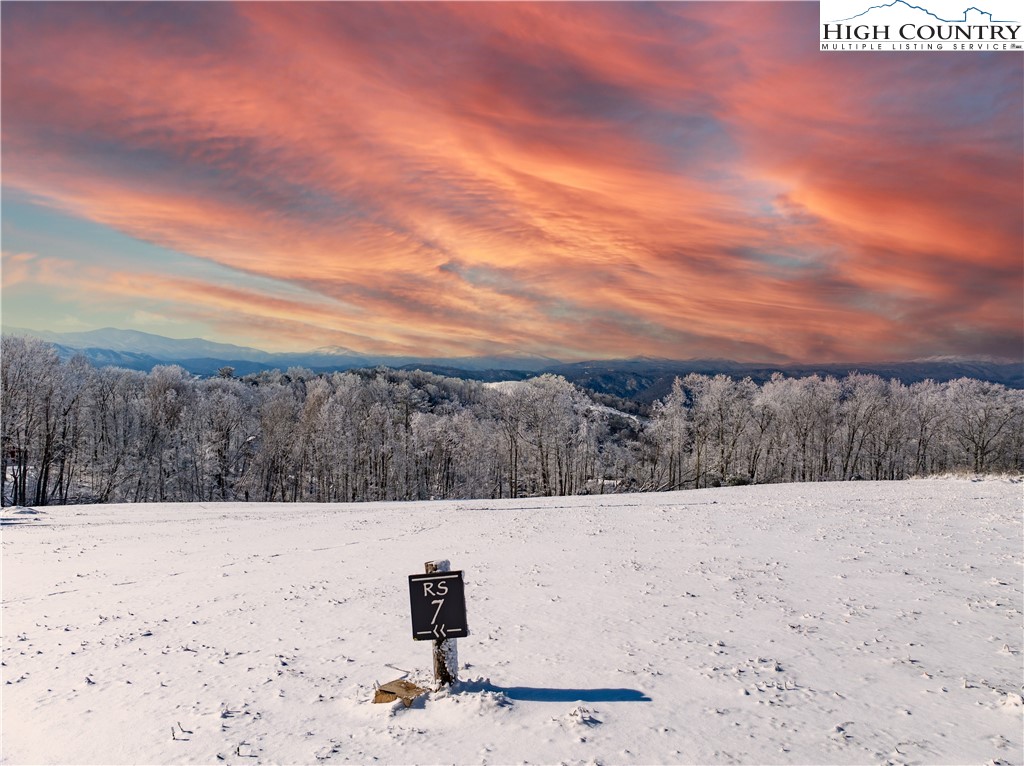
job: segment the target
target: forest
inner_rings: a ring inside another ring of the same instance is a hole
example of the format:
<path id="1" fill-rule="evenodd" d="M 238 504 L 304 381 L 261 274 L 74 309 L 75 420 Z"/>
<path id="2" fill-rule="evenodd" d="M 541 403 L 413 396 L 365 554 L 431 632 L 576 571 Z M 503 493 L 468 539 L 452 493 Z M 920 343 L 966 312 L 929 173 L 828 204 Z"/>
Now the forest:
<path id="1" fill-rule="evenodd" d="M 469 498 L 497 498 L 683 489 L 753 483 L 900 479 L 951 472 L 1020 473 L 1024 468 L 1024 391 L 974 379 L 907 384 L 870 375 L 786 377 L 779 373 L 760 386 L 749 379 L 693 374 L 677 378 L 669 395 L 649 406 L 589 393 L 554 375 L 544 375 L 524 381 L 491 383 L 383 368 L 324 374 L 296 368 L 237 377 L 227 366 L 215 377 L 199 378 L 171 364 L 147 372 L 94 366 L 81 356 L 61 361 L 53 347 L 42 341 L 6 336 L 1 341 L 3 504 L 8 505 L 167 501 L 335 502 Z"/>

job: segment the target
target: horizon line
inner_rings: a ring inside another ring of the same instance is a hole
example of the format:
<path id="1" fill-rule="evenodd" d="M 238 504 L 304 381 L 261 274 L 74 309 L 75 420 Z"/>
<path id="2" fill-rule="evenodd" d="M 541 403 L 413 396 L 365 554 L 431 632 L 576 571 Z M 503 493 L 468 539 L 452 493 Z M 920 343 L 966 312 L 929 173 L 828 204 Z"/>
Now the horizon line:
<path id="1" fill-rule="evenodd" d="M 525 352 L 496 352 L 450 356 L 363 352 L 347 349 L 350 353 L 336 356 L 340 359 L 369 357 L 361 361 L 371 362 L 375 359 L 408 360 L 432 363 L 456 361 L 462 359 L 476 360 L 496 357 L 547 360 L 553 363 L 548 366 L 611 362 L 637 362 L 642 361 L 674 363 L 718 362 L 738 365 L 774 368 L 809 366 L 837 366 L 851 368 L 858 366 L 947 362 L 962 363 L 977 362 L 1003 365 L 1024 364 L 1024 358 L 997 357 L 985 355 L 969 356 L 953 354 L 935 354 L 923 357 L 905 358 L 891 358 L 879 360 L 792 360 L 781 361 L 759 360 L 745 360 L 722 357 L 670 357 L 641 354 L 629 356 L 594 356 L 572 360 Z M 236 348 L 278 357 L 317 356 L 319 347 L 301 351 L 274 351 L 201 337 L 177 338 L 146 331 L 109 326 L 89 330 L 67 331 L 43 330 L 0 322 L 0 335 L 17 335 L 18 331 L 59 335 L 95 333 L 107 330 L 138 333 L 160 339 L 180 342 L 197 341 Z M 260 364 L 251 360 L 224 358 L 225 362 L 245 362 Z M 118 351 L 97 346 L 91 348 Z M 145 354 L 145 350 L 133 352 Z M 319 353 L 324 357 L 331 354 Z M 41 338 L 46 342 L 56 342 Z"/>

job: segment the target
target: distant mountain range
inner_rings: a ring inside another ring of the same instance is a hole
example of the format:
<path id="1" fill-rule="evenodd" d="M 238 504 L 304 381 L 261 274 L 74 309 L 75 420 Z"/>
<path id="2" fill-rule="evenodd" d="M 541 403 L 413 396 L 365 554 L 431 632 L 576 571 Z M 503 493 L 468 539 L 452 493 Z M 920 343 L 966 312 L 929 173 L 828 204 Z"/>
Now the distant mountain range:
<path id="1" fill-rule="evenodd" d="M 36 337 L 53 344 L 64 359 L 80 353 L 98 366 L 116 366 L 147 371 L 156 365 L 174 363 L 197 375 L 211 376 L 228 365 L 240 376 L 264 370 L 303 367 L 318 373 L 381 366 L 399 369 L 419 369 L 441 375 L 486 381 L 519 380 L 545 373 L 558 374 L 586 389 L 640 402 L 652 402 L 668 394 L 675 377 L 692 373 L 725 374 L 735 378 L 749 377 L 761 384 L 778 371 L 795 378 L 814 374 L 840 377 L 854 371 L 902 381 L 908 384 L 930 379 L 940 382 L 967 376 L 1024 389 L 1024 363 L 947 357 L 900 362 L 844 363 L 771 365 L 718 359 L 674 360 L 647 357 L 567 363 L 543 356 L 518 355 L 442 358 L 372 355 L 360 354 L 341 347 L 324 347 L 301 353 L 271 353 L 252 348 L 198 339 L 174 339 L 143 332 L 110 328 L 93 331 L 61 333 L 7 327 L 3 334 Z"/>
<path id="2" fill-rule="evenodd" d="M 445 358 L 361 354 L 339 346 L 323 347 L 304 352 L 272 353 L 253 348 L 209 341 L 201 338 L 175 339 L 140 331 L 109 328 L 90 331 L 62 333 L 4 326 L 3 334 L 36 337 L 54 344 L 62 354 L 70 356 L 78 351 L 97 364 L 147 370 L 158 364 L 176 363 L 197 375 L 215 374 L 221 367 L 232 366 L 239 375 L 269 369 L 286 369 L 290 367 L 305 367 L 318 372 L 380 366 L 400 368 L 410 365 L 424 365 L 472 371 L 501 370 L 535 372 L 560 362 L 550 357 L 523 355 L 503 355 Z"/>
<path id="3" fill-rule="evenodd" d="M 965 377 L 995 382 L 1014 388 L 1024 388 L 1024 363 L 944 358 L 897 362 L 803 364 L 772 365 L 715 359 L 703 360 L 665 360 L 641 358 L 635 359 L 584 362 L 554 366 L 545 370 L 560 375 L 582 387 L 595 391 L 647 403 L 660 399 L 669 393 L 675 377 L 693 373 L 709 375 L 724 374 L 734 378 L 750 377 L 755 383 L 764 384 L 776 371 L 791 377 L 803 377 L 812 375 L 842 377 L 852 372 L 877 375 L 887 379 L 897 379 L 909 384 L 930 379 L 939 382 Z"/>

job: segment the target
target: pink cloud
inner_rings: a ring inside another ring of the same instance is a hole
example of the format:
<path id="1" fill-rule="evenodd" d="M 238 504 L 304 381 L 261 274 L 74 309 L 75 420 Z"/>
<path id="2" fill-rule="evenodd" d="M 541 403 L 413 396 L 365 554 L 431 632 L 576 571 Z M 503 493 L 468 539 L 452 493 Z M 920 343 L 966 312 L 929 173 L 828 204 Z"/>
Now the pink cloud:
<path id="1" fill-rule="evenodd" d="M 68 7 L 65 19 L 26 10 L 4 15 L 4 184 L 131 236 L 303 289 L 318 297 L 307 304 L 243 293 L 224 283 L 169 283 L 176 299 L 233 327 L 264 314 L 265 333 L 362 341 L 367 350 L 417 348 L 469 353 L 496 346 L 573 356 L 655 354 L 667 356 L 744 355 L 870 359 L 912 353 L 965 352 L 949 346 L 943 317 L 994 335 L 1019 334 L 1021 221 L 1019 56 L 988 64 L 943 61 L 940 75 L 907 57 L 845 57 L 815 53 L 810 41 L 787 46 L 809 12 L 795 4 L 293 4 L 253 3 L 218 8 L 214 39 L 121 9 L 101 13 Z"/>

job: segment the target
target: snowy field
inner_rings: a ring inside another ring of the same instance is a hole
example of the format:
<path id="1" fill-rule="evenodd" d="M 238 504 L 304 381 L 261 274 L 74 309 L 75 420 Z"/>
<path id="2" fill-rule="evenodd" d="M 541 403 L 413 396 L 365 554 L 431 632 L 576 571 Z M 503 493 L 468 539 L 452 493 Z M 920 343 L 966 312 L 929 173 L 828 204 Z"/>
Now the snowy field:
<path id="1" fill-rule="evenodd" d="M 1022 763 L 1022 484 L 1007 481 L 925 480 L 907 482 L 756 486 L 662 494 L 400 504 L 71 506 L 3 513 L 3 763 L 636 763 Z M 413 707 L 372 703 L 375 682 L 429 678 L 430 644 L 411 640 L 407 577 L 433 558 L 446 558 L 465 573 L 470 636 L 459 641 L 461 688 L 420 698 Z"/>

